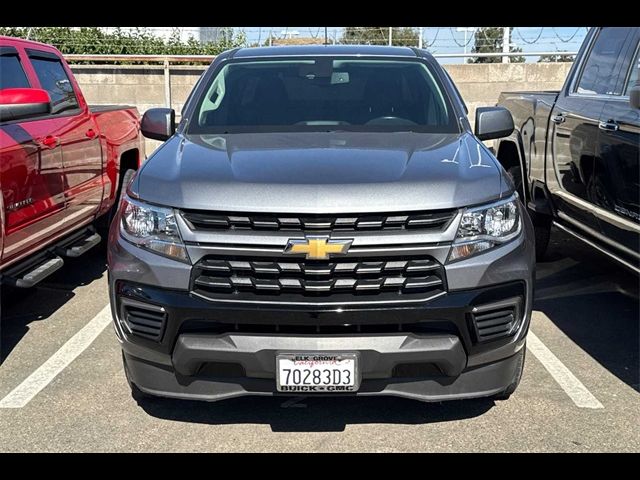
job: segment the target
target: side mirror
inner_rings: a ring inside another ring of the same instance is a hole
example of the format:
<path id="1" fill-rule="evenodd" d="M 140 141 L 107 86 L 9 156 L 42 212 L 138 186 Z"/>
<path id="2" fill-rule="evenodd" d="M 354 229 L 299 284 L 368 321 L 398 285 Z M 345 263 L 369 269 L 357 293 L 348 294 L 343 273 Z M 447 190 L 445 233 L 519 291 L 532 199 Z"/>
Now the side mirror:
<path id="1" fill-rule="evenodd" d="M 144 136 L 150 139 L 164 141 L 171 137 L 175 131 L 175 110 L 168 108 L 151 108 L 144 113 L 141 123 L 141 131 Z"/>
<path id="2" fill-rule="evenodd" d="M 509 136 L 514 131 L 514 123 L 510 112 L 506 109 L 502 107 L 480 107 L 476 109 L 475 118 L 475 136 L 482 141 L 487 140 L 501 138 Z"/>
<path id="3" fill-rule="evenodd" d="M 0 90 L 0 122 L 18 120 L 48 114 L 51 112 L 51 98 L 46 90 L 31 88 L 9 88 Z"/>
<path id="4" fill-rule="evenodd" d="M 640 83 L 636 81 L 636 84 L 629 89 L 629 99 L 631 107 L 635 109 L 640 109 Z"/>

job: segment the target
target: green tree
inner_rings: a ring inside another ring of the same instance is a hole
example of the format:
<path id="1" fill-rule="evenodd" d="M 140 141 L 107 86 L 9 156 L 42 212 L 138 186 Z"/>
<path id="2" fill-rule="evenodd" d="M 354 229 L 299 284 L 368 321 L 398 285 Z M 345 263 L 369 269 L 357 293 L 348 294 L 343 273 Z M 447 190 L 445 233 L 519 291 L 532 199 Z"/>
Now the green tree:
<path id="1" fill-rule="evenodd" d="M 471 51 L 473 53 L 495 53 L 502 52 L 503 42 L 503 27 L 481 27 L 475 32 L 474 45 Z M 467 60 L 468 63 L 502 63 L 502 57 L 474 57 Z M 523 56 L 510 57 L 510 63 L 521 63 L 525 61 Z M 509 51 L 513 53 L 522 52 L 522 48 L 510 47 Z M 510 34 L 513 30 L 513 27 L 510 27 Z"/>
<path id="2" fill-rule="evenodd" d="M 11 27 L 0 27 L 0 35 L 19 37 L 54 45 L 64 54 L 130 54 L 173 55 L 179 54 L 192 55 L 215 55 L 225 50 L 246 44 L 246 35 L 241 32 L 235 34 L 231 28 L 225 28 L 218 41 L 214 43 L 202 43 L 192 38 L 182 42 L 176 32 L 166 41 L 156 36 L 146 28 L 138 28 L 126 31 L 118 28 L 108 33 L 96 27 L 82 27 L 78 28 L 62 27 L 35 27 L 31 28 Z"/>
<path id="3" fill-rule="evenodd" d="M 573 62 L 573 55 L 559 54 L 555 55 L 544 55 L 539 58 L 537 63 L 563 62 Z"/>
<path id="4" fill-rule="evenodd" d="M 388 45 L 389 27 L 345 27 L 343 34 L 340 41 L 344 44 Z M 392 27 L 392 44 L 395 46 L 418 46 L 419 32 L 415 29 L 411 27 Z"/>

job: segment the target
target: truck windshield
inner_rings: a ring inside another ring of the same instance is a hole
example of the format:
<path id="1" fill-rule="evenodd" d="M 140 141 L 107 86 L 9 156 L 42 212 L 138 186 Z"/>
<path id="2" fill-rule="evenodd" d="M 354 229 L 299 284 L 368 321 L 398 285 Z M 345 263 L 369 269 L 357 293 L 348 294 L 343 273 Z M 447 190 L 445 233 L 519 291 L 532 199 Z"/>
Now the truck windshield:
<path id="1" fill-rule="evenodd" d="M 389 59 L 318 58 L 233 61 L 222 67 L 205 88 L 204 93 L 197 101 L 186 132 L 194 134 L 287 131 L 412 131 L 442 133 L 454 133 L 459 131 L 456 117 L 444 88 L 426 63 L 419 61 Z"/>

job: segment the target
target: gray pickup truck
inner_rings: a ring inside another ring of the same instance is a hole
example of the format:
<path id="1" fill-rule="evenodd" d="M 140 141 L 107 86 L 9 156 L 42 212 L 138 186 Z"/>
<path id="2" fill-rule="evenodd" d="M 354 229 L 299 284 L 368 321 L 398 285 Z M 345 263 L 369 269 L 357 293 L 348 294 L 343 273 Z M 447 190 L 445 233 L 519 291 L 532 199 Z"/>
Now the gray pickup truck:
<path id="1" fill-rule="evenodd" d="M 194 88 L 176 128 L 173 109 L 151 109 L 143 116 L 142 131 L 147 137 L 166 141 L 146 162 L 129 186 L 109 235 L 109 288 L 115 329 L 122 346 L 125 371 L 135 399 L 150 395 L 213 401 L 243 395 L 333 394 L 338 395 L 394 395 L 430 401 L 486 396 L 507 399 L 521 380 L 533 295 L 534 247 L 533 226 L 508 174 L 481 141 L 510 135 L 514 125 L 508 110 L 496 107 L 478 108 L 473 132 L 463 102 L 447 74 L 426 51 L 407 48 L 359 46 L 312 46 L 238 49 L 220 54 Z"/>
<path id="2" fill-rule="evenodd" d="M 528 206 L 535 226 L 537 255 L 539 259 L 544 255 L 549 239 L 552 223 L 635 272 L 640 273 L 640 85 L 640 27 L 598 27 L 590 30 L 560 91 L 532 92 L 503 92 L 497 105 L 510 109 L 516 127 L 510 136 L 496 140 L 495 150 L 499 160 L 511 175 L 523 201 Z"/>

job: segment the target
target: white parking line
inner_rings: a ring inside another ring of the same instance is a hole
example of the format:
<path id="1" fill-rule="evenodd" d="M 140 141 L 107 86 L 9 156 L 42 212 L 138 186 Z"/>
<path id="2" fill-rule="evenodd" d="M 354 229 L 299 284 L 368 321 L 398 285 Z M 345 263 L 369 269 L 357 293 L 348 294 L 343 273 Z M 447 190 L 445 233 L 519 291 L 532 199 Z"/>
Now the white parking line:
<path id="1" fill-rule="evenodd" d="M 26 405 L 62 371 L 91 344 L 110 322 L 111 318 L 110 306 L 107 305 L 86 325 L 72 337 L 42 365 L 0 401 L 0 408 L 21 408 Z"/>
<path id="2" fill-rule="evenodd" d="M 578 407 L 583 408 L 599 409 L 604 408 L 601 403 L 580 381 L 542 342 L 530 329 L 527 336 L 527 347 L 542 364 L 560 386 Z"/>
<path id="3" fill-rule="evenodd" d="M 72 337 L 42 365 L 0 401 L 0 408 L 21 408 L 25 406 L 61 372 L 90 345 L 111 321 L 111 306 L 107 305 L 86 325 Z M 528 334 L 527 347 L 542 364 L 555 380 L 578 407 L 596 409 L 604 408 L 600 402 L 560 360 L 550 351 L 534 333 L 530 330 Z M 307 397 L 295 397 L 284 402 L 282 408 L 307 406 L 300 402 Z"/>

